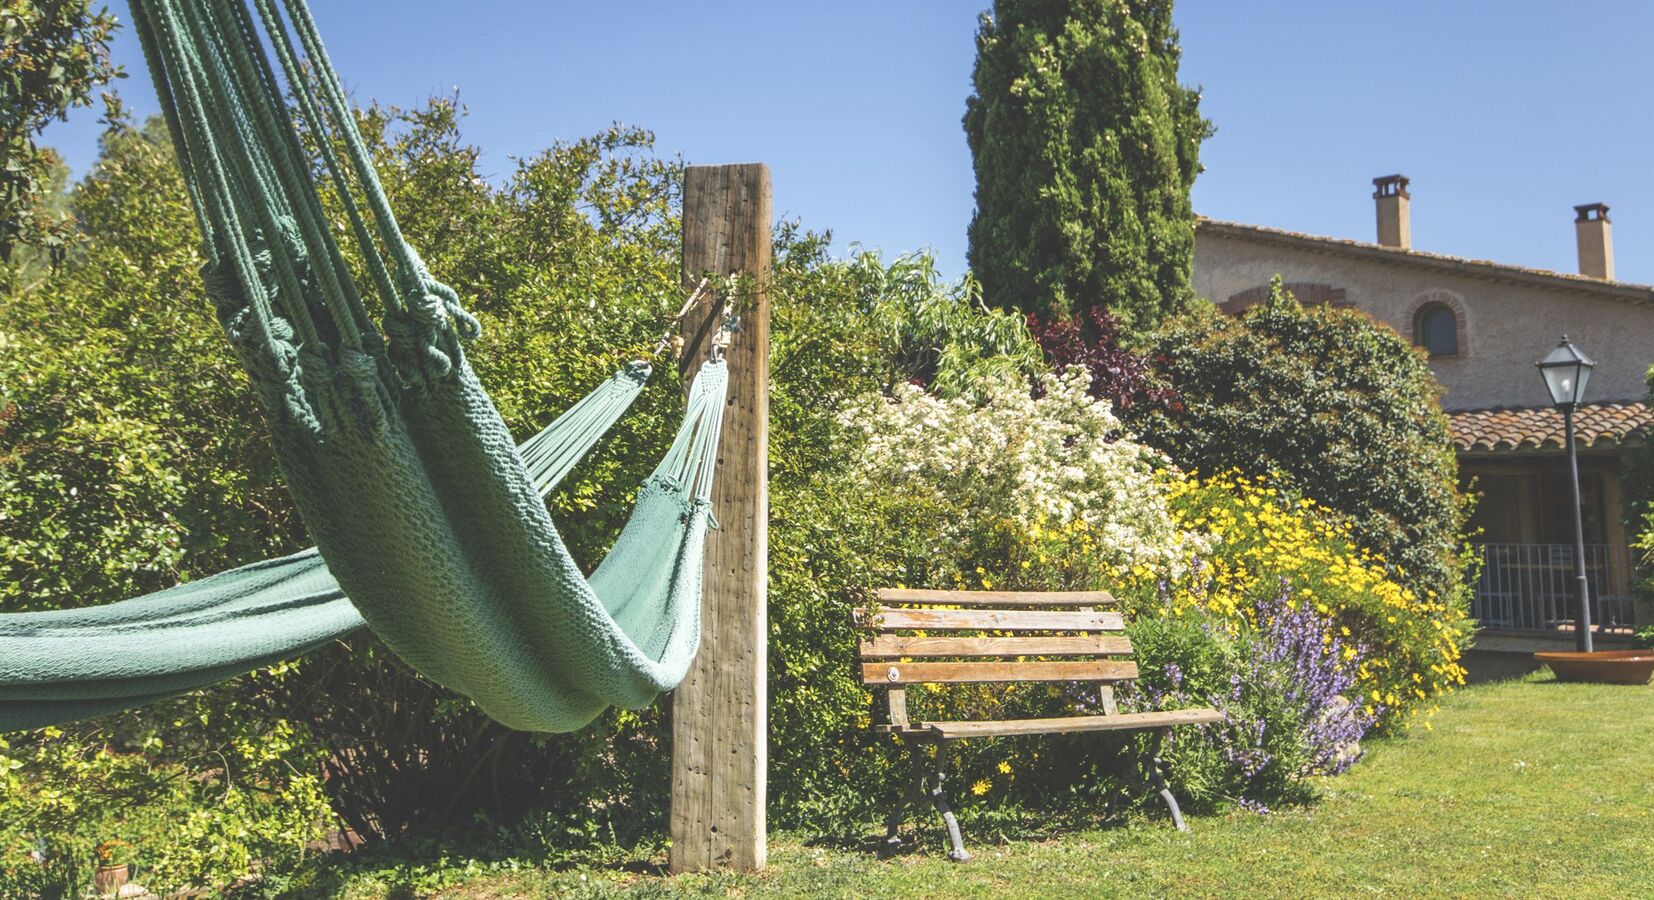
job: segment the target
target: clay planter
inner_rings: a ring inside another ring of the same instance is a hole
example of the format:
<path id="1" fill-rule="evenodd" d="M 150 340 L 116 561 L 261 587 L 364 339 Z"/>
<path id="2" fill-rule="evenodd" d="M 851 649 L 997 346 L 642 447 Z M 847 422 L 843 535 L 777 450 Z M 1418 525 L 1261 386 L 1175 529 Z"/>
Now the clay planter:
<path id="1" fill-rule="evenodd" d="M 1637 685 L 1648 684 L 1654 674 L 1654 649 L 1583 652 L 1538 652 L 1534 654 L 1535 660 L 1550 666 L 1558 681 Z"/>
<path id="2" fill-rule="evenodd" d="M 110 866 L 105 866 L 97 868 L 94 874 L 94 891 L 101 896 L 116 896 L 122 887 L 129 882 L 129 866 L 125 864 Z"/>

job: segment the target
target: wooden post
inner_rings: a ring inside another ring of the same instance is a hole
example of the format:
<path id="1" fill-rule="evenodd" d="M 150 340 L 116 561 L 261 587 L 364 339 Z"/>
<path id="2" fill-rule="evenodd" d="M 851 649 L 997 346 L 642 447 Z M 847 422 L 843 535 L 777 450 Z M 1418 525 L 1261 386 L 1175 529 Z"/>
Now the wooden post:
<path id="1" fill-rule="evenodd" d="M 767 479 L 769 317 L 766 283 L 771 263 L 771 198 L 768 168 L 761 164 L 687 167 L 684 184 L 683 267 L 686 289 L 708 276 L 713 286 L 730 273 L 742 273 L 751 291 L 738 298 L 739 327 L 726 351 L 730 383 L 711 507 L 720 527 L 707 536 L 700 652 L 673 698 L 673 758 L 670 823 L 672 872 L 700 871 L 720 867 L 752 872 L 766 862 L 767 689 Z M 722 298 L 715 296 L 689 313 L 684 322 L 686 370 L 700 366 L 723 319 Z"/>

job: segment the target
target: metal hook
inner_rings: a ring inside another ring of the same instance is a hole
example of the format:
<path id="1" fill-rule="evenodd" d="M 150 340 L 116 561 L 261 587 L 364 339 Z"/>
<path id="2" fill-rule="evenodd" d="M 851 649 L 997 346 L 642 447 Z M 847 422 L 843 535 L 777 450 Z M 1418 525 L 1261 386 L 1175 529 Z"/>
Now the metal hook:
<path id="1" fill-rule="evenodd" d="M 738 316 L 732 313 L 726 313 L 718 331 L 714 335 L 711 341 L 711 348 L 709 354 L 709 359 L 714 362 L 723 360 L 725 352 L 732 341 L 734 333 L 740 330 L 740 321 Z"/>

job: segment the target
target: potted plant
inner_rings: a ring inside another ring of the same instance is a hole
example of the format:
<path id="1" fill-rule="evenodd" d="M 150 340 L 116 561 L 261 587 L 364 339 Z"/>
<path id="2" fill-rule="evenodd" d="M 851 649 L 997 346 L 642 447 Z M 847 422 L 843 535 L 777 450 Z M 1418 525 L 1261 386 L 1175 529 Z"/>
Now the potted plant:
<path id="1" fill-rule="evenodd" d="M 96 859 L 97 867 L 94 874 L 94 889 L 99 896 L 115 896 L 129 882 L 131 865 L 133 861 L 134 849 L 129 842 L 117 839 L 101 842 L 96 848 Z"/>

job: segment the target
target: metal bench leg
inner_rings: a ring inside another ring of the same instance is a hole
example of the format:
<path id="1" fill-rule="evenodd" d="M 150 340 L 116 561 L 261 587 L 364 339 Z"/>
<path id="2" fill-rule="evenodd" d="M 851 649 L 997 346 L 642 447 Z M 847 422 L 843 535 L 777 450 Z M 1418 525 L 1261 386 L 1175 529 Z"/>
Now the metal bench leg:
<path id="1" fill-rule="evenodd" d="M 944 740 L 938 743 L 934 760 L 930 798 L 933 806 L 942 816 L 947 828 L 952 848 L 948 857 L 955 862 L 968 861 L 971 857 L 964 847 L 962 836 L 957 820 L 947 801 L 944 792 L 945 769 L 952 753 L 952 742 Z"/>
<path id="2" fill-rule="evenodd" d="M 1165 780 L 1161 767 L 1160 750 L 1170 729 L 1157 729 L 1150 749 L 1149 766 L 1151 780 L 1155 788 L 1168 807 L 1175 826 L 1181 833 L 1190 831 L 1184 820 L 1178 803 Z"/>
<path id="3" fill-rule="evenodd" d="M 900 828 L 905 818 L 908 807 L 912 804 L 922 802 L 926 796 L 925 783 L 927 779 L 928 767 L 922 742 L 904 742 L 909 744 L 910 759 L 912 770 L 912 780 L 907 792 L 900 795 L 893 810 L 887 818 L 887 835 L 885 841 L 886 849 L 893 850 L 900 845 Z"/>

